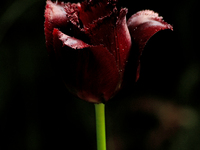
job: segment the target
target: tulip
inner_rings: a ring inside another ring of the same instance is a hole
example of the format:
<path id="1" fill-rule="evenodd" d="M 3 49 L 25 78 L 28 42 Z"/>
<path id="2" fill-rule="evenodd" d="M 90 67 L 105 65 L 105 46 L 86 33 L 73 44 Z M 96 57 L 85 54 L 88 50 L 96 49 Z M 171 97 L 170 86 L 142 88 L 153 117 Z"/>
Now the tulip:
<path id="1" fill-rule="evenodd" d="M 49 55 L 66 86 L 69 91 L 79 98 L 95 104 L 97 133 L 97 146 L 98 150 L 106 150 L 105 137 L 105 128 L 104 107 L 104 103 L 113 97 L 121 88 L 123 81 L 125 69 L 128 61 L 130 50 L 134 50 L 136 55 L 134 60 L 136 68 L 136 77 L 135 81 L 137 81 L 139 77 L 140 63 L 140 57 L 147 42 L 155 33 L 161 30 L 168 29 L 173 30 L 172 26 L 165 22 L 163 20 L 158 14 L 150 10 L 145 10 L 138 12 L 130 17 L 127 22 L 126 15 L 129 9 L 123 8 L 119 8 L 117 5 L 117 0 L 89 0 L 79 3 L 52 2 L 47 0 L 45 12 L 45 21 L 44 25 L 45 29 L 46 44 Z"/>
<path id="2" fill-rule="evenodd" d="M 148 10 L 141 11 L 131 16 L 127 22 L 126 18 L 127 10 L 126 8 L 117 9 L 117 4 L 116 0 L 95 0 L 85 1 L 81 3 L 74 3 L 52 2 L 48 0 L 46 5 L 45 14 L 45 28 L 46 44 L 49 55 L 55 60 L 56 67 L 69 91 L 78 97 L 89 102 L 96 103 L 104 103 L 114 96 L 120 89 L 123 81 L 125 67 L 128 61 L 129 52 L 133 46 L 132 44 L 138 44 L 138 49 L 137 66 L 136 81 L 139 77 L 140 56 L 148 39 L 157 32 L 164 29 L 172 29 L 172 26 L 163 21 L 161 16 L 160 18 L 156 12 Z"/>

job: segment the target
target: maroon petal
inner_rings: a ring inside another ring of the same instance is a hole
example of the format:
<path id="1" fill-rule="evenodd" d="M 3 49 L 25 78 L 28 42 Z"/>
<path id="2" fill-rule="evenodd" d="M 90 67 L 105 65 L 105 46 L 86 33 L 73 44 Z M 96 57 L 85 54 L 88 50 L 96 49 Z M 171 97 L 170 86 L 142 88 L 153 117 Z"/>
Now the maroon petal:
<path id="1" fill-rule="evenodd" d="M 79 17 L 82 22 L 84 26 L 85 27 L 89 27 L 87 26 L 100 18 L 102 18 L 111 14 L 115 8 L 116 4 L 116 0 L 91 0 L 89 1 L 85 1 L 81 3 L 81 7 L 79 7 L 79 12 L 80 10 Z"/>
<path id="2" fill-rule="evenodd" d="M 124 71 L 124 67 L 127 60 L 127 59 L 131 45 L 131 39 L 129 31 L 127 26 L 126 19 L 127 9 L 121 9 L 119 13 L 113 13 L 109 16 L 104 17 L 99 19 L 95 22 L 89 26 L 88 30 L 86 31 L 87 33 L 91 38 L 91 43 L 94 45 L 102 45 L 106 47 L 113 55 L 115 58 L 119 71 Z"/>
<path id="3" fill-rule="evenodd" d="M 101 45 L 97 46 L 92 46 L 87 44 L 82 41 L 75 38 L 69 36 L 61 32 L 56 28 L 53 33 L 54 38 L 53 43 L 54 41 L 54 47 L 58 63 L 59 70 L 60 70 L 64 81 L 66 85 L 69 90 L 80 98 L 90 102 L 97 103 L 104 102 L 110 99 L 118 89 L 119 83 L 119 73 L 116 64 L 115 59 L 111 53 L 106 48 Z"/>
<path id="4" fill-rule="evenodd" d="M 130 33 L 128 29 L 126 18 L 127 10 L 125 9 L 121 9 L 116 25 L 115 33 L 116 31 L 115 40 L 117 52 L 120 56 L 118 56 L 119 61 L 121 68 L 120 72 L 121 71 L 124 72 L 125 67 L 128 57 L 132 42 L 131 43 L 131 38 Z"/>
<path id="5" fill-rule="evenodd" d="M 46 40 L 47 50 L 50 51 L 53 49 L 53 39 L 52 34 L 55 27 L 58 27 L 67 25 L 68 21 L 69 21 L 67 17 L 66 18 L 66 13 L 64 8 L 64 4 L 56 4 L 50 1 L 47 1 L 45 12 L 45 21 L 44 25 L 45 29 L 45 34 Z"/>
<path id="6" fill-rule="evenodd" d="M 158 14 L 152 11 L 148 10 L 143 10 L 145 11 L 141 11 L 131 16 L 127 23 L 132 38 L 135 43 L 138 44 L 139 50 L 137 64 L 137 74 L 136 81 L 137 81 L 139 77 L 140 63 L 140 57 L 145 46 L 148 40 L 156 33 L 161 30 L 168 29 L 174 30 L 173 29 L 173 27 L 167 23 L 162 20 L 163 18 L 158 16 Z"/>
<path id="7" fill-rule="evenodd" d="M 45 21 L 44 25 L 45 29 L 45 33 L 47 49 L 50 53 L 53 49 L 53 37 L 52 35 L 54 28 L 62 28 L 70 30 L 71 23 L 72 24 L 76 25 L 79 23 L 78 18 L 78 7 L 77 9 L 78 4 L 65 3 L 61 2 L 52 2 L 49 0 L 47 0 L 46 4 L 45 15 Z M 66 30 L 65 32 L 67 32 Z"/>

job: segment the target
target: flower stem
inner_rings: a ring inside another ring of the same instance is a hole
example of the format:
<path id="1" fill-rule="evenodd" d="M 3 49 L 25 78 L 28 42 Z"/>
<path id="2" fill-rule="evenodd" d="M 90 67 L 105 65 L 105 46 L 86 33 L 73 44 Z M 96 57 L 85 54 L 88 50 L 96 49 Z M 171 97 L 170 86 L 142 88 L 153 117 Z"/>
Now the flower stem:
<path id="1" fill-rule="evenodd" d="M 105 105 L 102 103 L 98 104 L 95 104 L 96 121 L 96 127 L 97 143 L 97 150 L 106 150 L 106 138 L 105 123 Z"/>

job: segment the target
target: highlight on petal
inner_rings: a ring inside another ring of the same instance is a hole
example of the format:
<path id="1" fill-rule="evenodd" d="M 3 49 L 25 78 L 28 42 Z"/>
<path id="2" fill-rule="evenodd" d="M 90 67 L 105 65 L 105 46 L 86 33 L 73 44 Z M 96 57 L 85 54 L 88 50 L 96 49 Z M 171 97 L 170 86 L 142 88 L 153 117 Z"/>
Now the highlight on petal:
<path id="1" fill-rule="evenodd" d="M 47 1 L 46 5 L 45 14 L 45 21 L 44 25 L 45 29 L 45 34 L 46 40 L 47 50 L 50 51 L 52 50 L 53 42 L 52 36 L 53 30 L 55 27 L 59 27 L 64 26 L 68 23 L 68 18 L 66 17 L 66 13 L 64 7 L 64 3 L 57 4 L 50 1 Z"/>
<path id="2" fill-rule="evenodd" d="M 53 34 L 53 36 L 58 35 L 60 36 L 60 40 L 64 42 L 63 45 L 69 46 L 70 47 L 74 49 L 82 49 L 88 47 L 89 47 L 89 45 L 82 41 L 73 37 L 69 36 L 65 34 L 64 34 L 57 29 L 54 29 Z M 56 45 L 56 43 L 54 40 L 54 44 Z"/>
<path id="3" fill-rule="evenodd" d="M 79 4 L 75 4 L 60 2 L 52 2 L 49 0 L 47 0 L 46 4 L 45 15 L 45 21 L 44 25 L 45 29 L 45 33 L 47 49 L 50 53 L 52 50 L 53 42 L 52 35 L 54 28 L 62 28 L 66 31 L 64 32 L 70 32 L 70 28 L 72 28 L 72 25 L 78 26 L 79 22 L 78 15 L 78 8 L 77 8 Z"/>
<path id="4" fill-rule="evenodd" d="M 102 45 L 95 46 L 89 45 L 80 40 L 69 36 L 63 33 L 56 28 L 53 33 L 54 38 L 53 38 L 55 53 L 57 58 L 58 64 L 59 69 L 62 75 L 63 79 L 69 90 L 80 98 L 90 102 L 97 103 L 104 102 L 110 99 L 115 93 L 119 83 L 119 72 L 117 68 L 114 56 Z"/>
<path id="5" fill-rule="evenodd" d="M 143 10 L 145 11 L 140 11 L 135 14 L 131 16 L 127 23 L 132 39 L 133 42 L 138 45 L 139 51 L 137 55 L 138 55 L 137 64 L 137 74 L 136 81 L 137 81 L 139 77 L 140 65 L 140 57 L 145 46 L 148 40 L 156 33 L 161 30 L 169 29 L 173 30 L 173 27 L 169 24 L 163 21 L 163 18 L 153 11 L 149 10 Z"/>

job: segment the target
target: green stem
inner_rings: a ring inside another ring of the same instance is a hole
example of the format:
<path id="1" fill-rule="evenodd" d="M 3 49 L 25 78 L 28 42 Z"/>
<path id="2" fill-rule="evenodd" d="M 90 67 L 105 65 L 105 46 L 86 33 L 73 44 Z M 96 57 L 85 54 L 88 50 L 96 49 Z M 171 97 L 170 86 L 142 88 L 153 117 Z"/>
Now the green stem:
<path id="1" fill-rule="evenodd" d="M 95 104 L 96 121 L 96 126 L 97 142 L 97 150 L 106 150 L 106 138 L 105 123 L 105 105 L 102 103 L 98 104 Z"/>

